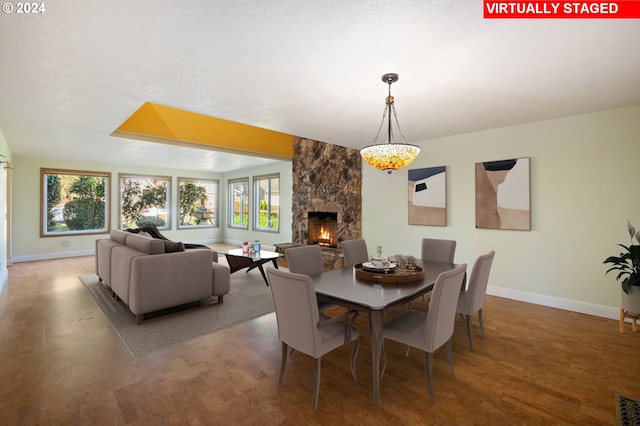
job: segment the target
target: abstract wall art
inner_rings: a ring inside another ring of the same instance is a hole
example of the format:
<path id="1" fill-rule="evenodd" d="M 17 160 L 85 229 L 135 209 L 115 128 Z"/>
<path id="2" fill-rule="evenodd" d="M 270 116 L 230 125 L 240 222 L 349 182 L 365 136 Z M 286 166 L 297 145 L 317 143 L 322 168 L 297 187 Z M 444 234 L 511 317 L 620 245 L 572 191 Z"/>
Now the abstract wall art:
<path id="1" fill-rule="evenodd" d="M 476 163 L 475 168 L 476 202 L 476 228 L 523 230 L 530 230 L 530 158 L 520 158 L 506 160 Z"/>
<path id="2" fill-rule="evenodd" d="M 423 225 L 446 226 L 446 171 L 444 166 L 427 168 L 408 170 L 408 223 L 411 225 Z"/>

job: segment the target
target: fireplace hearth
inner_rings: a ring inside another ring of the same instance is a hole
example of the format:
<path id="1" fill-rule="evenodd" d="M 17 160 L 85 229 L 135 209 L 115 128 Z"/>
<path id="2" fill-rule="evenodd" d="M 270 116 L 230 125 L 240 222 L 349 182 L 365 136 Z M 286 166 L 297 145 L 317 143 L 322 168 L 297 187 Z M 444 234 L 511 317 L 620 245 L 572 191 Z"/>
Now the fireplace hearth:
<path id="1" fill-rule="evenodd" d="M 337 248 L 338 238 L 338 230 L 337 213 L 331 212 L 308 212 L 308 244 L 312 245 L 316 244 L 322 247 Z"/>

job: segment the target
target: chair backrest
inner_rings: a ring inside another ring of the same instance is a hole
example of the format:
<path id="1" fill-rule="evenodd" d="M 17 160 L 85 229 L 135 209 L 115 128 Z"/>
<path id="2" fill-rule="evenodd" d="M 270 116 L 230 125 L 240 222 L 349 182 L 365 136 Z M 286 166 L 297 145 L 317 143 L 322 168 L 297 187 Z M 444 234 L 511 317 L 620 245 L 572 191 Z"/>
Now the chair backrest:
<path id="1" fill-rule="evenodd" d="M 454 263 L 456 244 L 455 240 L 434 239 L 428 238 L 422 238 L 422 245 L 421 258 L 424 260 L 438 261 L 443 262 Z"/>
<path id="2" fill-rule="evenodd" d="M 285 252 L 289 271 L 295 273 L 309 275 L 315 275 L 323 272 L 323 259 L 321 249 L 319 245 L 309 245 L 305 246 L 289 248 Z"/>
<path id="3" fill-rule="evenodd" d="M 352 266 L 356 264 L 368 261 L 368 253 L 365 239 L 354 239 L 352 240 L 343 241 L 341 244 L 344 256 L 344 260 L 345 266 Z"/>
<path id="4" fill-rule="evenodd" d="M 489 275 L 494 257 L 496 251 L 490 251 L 489 253 L 479 256 L 475 262 L 468 282 L 468 286 L 466 292 L 468 295 L 465 301 L 465 309 L 468 311 L 463 313 L 470 315 L 480 310 L 484 304 Z"/>
<path id="5" fill-rule="evenodd" d="M 319 315 L 316 295 L 312 280 L 306 275 L 293 273 L 272 268 L 267 268 L 267 273 L 273 298 L 277 320 L 279 339 L 291 347 L 312 357 L 316 357 L 320 346 L 318 329 Z"/>
<path id="6" fill-rule="evenodd" d="M 456 311 L 458 300 L 464 279 L 467 265 L 463 263 L 454 269 L 440 274 L 435 282 L 429 303 L 427 314 L 426 335 L 427 351 L 432 352 L 447 342 L 451 337 L 454 330 Z"/>

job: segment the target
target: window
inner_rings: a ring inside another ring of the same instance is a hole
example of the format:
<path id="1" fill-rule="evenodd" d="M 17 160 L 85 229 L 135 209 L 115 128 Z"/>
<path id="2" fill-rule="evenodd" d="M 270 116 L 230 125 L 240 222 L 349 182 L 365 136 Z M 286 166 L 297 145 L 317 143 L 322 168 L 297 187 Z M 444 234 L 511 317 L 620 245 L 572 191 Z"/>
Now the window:
<path id="1" fill-rule="evenodd" d="M 249 182 L 248 178 L 229 180 L 228 184 L 229 192 L 229 227 L 236 228 L 241 228 L 248 229 L 248 194 Z"/>
<path id="2" fill-rule="evenodd" d="M 178 178 L 179 192 L 179 213 L 178 226 L 179 228 L 196 226 L 201 227 L 213 227 L 218 226 L 218 207 L 219 181 L 215 180 Z"/>
<path id="3" fill-rule="evenodd" d="M 41 237 L 76 234 L 87 234 L 106 233 L 110 230 L 108 197 L 111 174 L 107 172 L 77 171 L 69 170 L 47 169 L 42 168 L 41 173 Z"/>
<path id="4" fill-rule="evenodd" d="M 279 232 L 279 175 L 277 175 L 259 176 L 254 178 L 254 193 L 255 201 L 254 220 L 253 222 L 255 230 Z"/>
<path id="5" fill-rule="evenodd" d="M 170 229 L 170 217 L 169 200 L 171 177 L 147 176 L 119 174 L 120 188 L 120 229 L 139 227 L 145 225 L 154 225 L 159 229 Z"/>

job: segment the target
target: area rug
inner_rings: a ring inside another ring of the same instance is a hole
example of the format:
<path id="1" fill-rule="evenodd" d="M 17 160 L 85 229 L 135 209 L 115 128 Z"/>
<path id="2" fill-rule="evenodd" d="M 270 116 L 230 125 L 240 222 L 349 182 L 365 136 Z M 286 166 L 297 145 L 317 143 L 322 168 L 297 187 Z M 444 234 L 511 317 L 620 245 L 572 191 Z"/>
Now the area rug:
<path id="1" fill-rule="evenodd" d="M 83 275 L 79 278 L 99 305 L 118 335 L 134 357 L 151 353 L 225 328 L 241 322 L 256 318 L 274 311 L 273 301 L 270 289 L 265 283 L 259 271 L 255 270 L 248 273 L 242 270 L 231 275 L 231 287 L 222 304 L 209 307 L 195 309 L 151 320 L 137 326 L 135 316 L 123 302 L 114 300 L 99 281 L 97 275 Z M 215 296 L 210 302 L 216 302 Z"/>
<path id="2" fill-rule="evenodd" d="M 617 425 L 622 426 L 640 426 L 640 404 L 639 402 L 617 394 L 615 398 L 616 402 L 616 413 Z"/>

